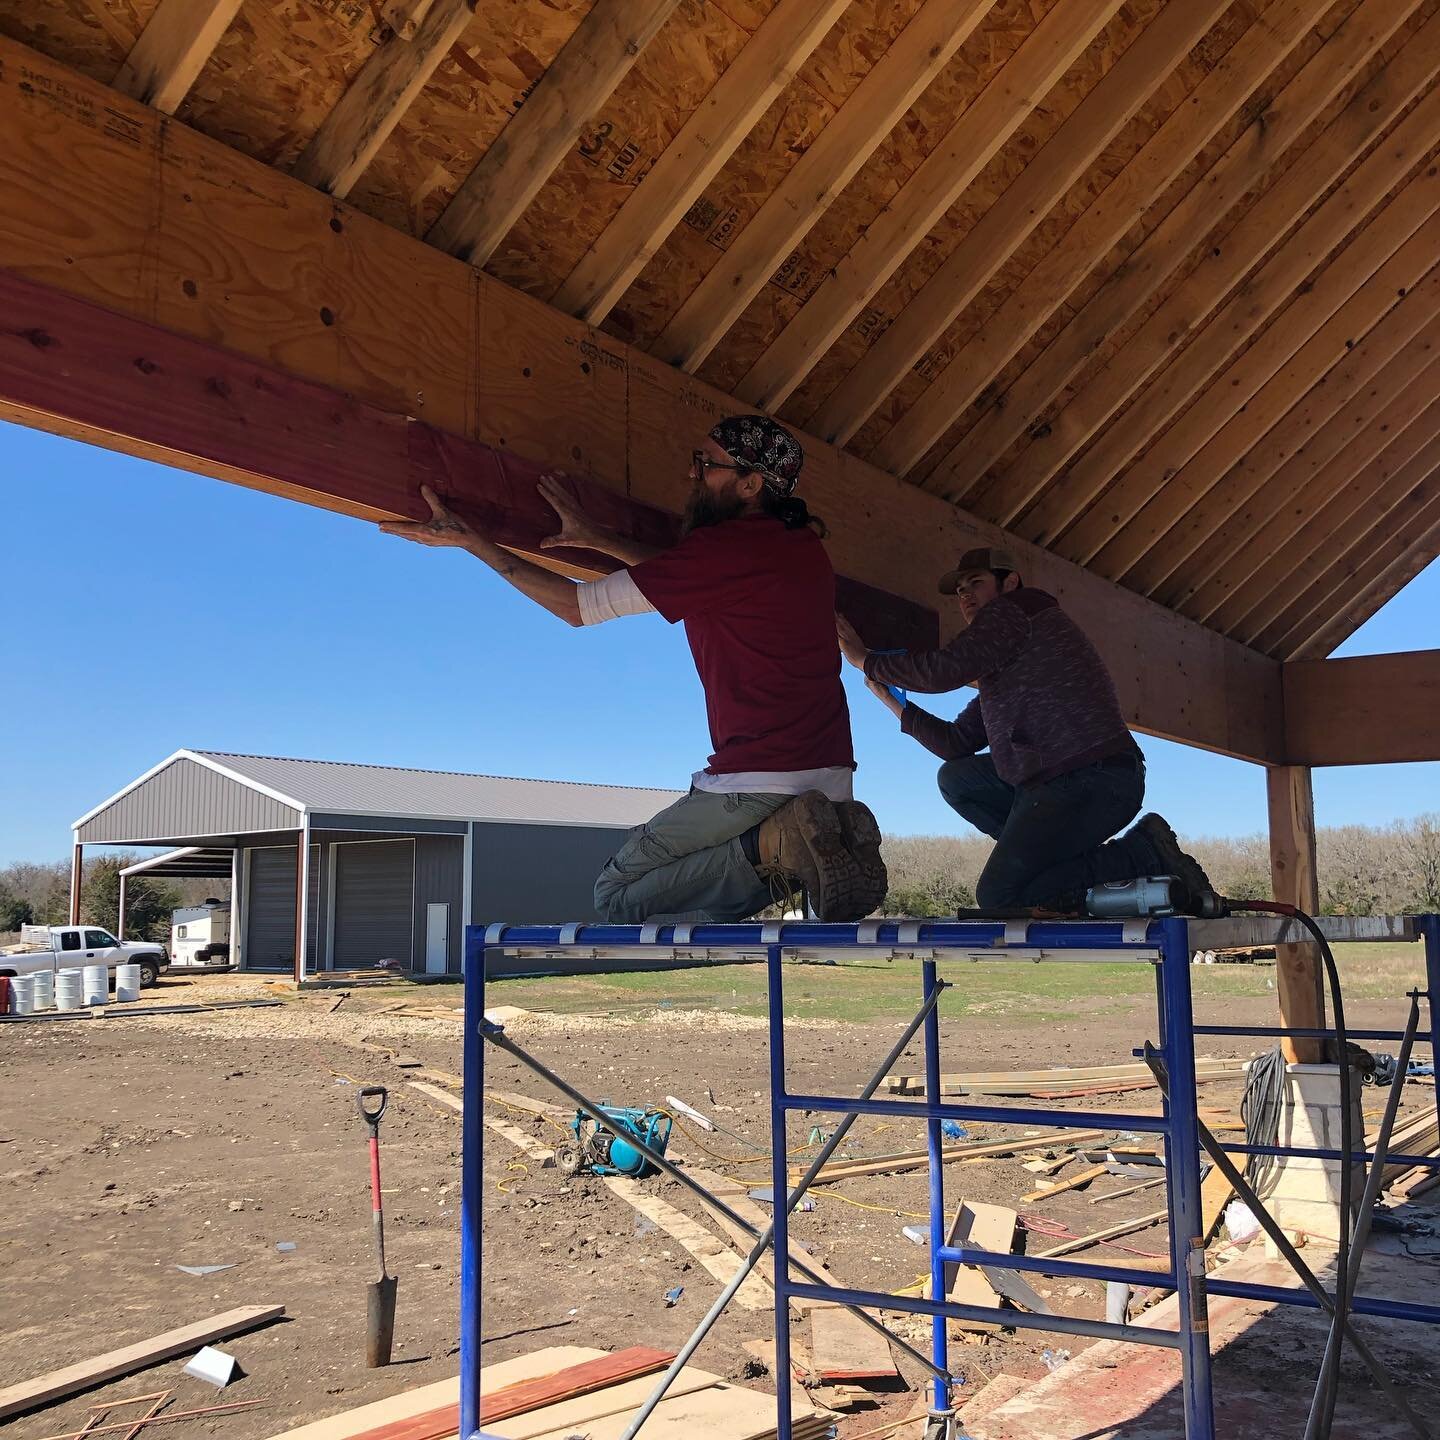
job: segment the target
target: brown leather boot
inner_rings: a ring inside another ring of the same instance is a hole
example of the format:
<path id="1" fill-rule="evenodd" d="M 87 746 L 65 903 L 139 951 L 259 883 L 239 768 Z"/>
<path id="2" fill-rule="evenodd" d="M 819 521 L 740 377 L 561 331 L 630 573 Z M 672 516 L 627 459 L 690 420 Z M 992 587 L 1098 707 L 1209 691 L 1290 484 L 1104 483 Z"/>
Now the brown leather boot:
<path id="1" fill-rule="evenodd" d="M 809 791 L 795 797 L 767 818 L 758 829 L 759 873 L 791 877 L 805 889 L 819 920 L 844 922 L 860 919 L 873 907 L 869 902 L 874 876 L 867 878 L 864 865 L 847 847 L 837 808 L 818 791 Z"/>

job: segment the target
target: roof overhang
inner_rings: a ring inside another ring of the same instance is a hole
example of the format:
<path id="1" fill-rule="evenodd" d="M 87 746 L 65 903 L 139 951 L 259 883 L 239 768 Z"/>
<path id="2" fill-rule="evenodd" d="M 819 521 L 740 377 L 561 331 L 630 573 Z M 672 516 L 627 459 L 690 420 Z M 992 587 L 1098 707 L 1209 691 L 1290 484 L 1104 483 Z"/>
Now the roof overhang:
<path id="1" fill-rule="evenodd" d="M 171 850 L 120 869 L 120 875 L 127 878 L 143 874 L 153 878 L 231 878 L 235 851 L 229 848 L 191 846 Z"/>

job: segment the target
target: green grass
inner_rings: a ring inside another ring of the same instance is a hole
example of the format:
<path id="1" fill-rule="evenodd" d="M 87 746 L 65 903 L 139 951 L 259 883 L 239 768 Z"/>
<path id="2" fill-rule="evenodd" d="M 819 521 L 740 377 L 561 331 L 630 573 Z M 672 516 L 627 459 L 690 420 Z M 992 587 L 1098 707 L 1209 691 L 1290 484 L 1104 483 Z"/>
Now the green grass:
<path id="1" fill-rule="evenodd" d="M 955 985 L 943 1004 L 947 1016 L 996 1016 L 1017 1024 L 1049 1023 L 1077 1015 L 1116 1015 L 1153 1004 L 1154 982 L 1149 967 L 1131 964 L 1038 964 L 985 962 L 942 966 L 941 974 Z M 560 1013 L 631 1013 L 660 1008 L 719 1011 L 759 1018 L 766 1014 L 764 967 L 747 965 L 664 972 L 625 972 L 608 975 L 496 981 L 489 988 L 489 1002 Z M 921 995 L 919 967 L 910 961 L 789 966 L 786 977 L 787 1016 L 855 1023 L 909 1019 Z M 1398 1006 L 1405 990 L 1423 979 L 1423 955 L 1418 945 L 1396 944 L 1337 945 L 1336 954 L 1347 999 L 1394 1000 Z M 1192 989 L 1198 1005 L 1211 1019 L 1222 1019 L 1224 999 L 1273 996 L 1274 965 L 1191 966 Z"/>

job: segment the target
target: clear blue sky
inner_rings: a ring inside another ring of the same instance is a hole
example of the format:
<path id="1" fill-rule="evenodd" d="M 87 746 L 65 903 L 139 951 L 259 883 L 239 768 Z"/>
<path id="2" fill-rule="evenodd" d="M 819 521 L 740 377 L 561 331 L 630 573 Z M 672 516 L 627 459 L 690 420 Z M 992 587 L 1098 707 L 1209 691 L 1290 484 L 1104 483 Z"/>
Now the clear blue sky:
<path id="1" fill-rule="evenodd" d="M 472 558 L 389 540 L 368 524 L 0 423 L 0 472 L 4 477 L 4 701 L 0 711 L 5 800 L 0 805 L 0 862 L 65 856 L 71 821 L 172 751 L 188 747 L 599 782 L 683 787 L 709 751 L 700 692 L 681 632 L 652 615 L 574 632 L 521 598 Z M 1151 800 L 1183 833 L 1245 834 L 1265 825 L 1263 776 L 1257 767 L 1147 738 Z M 955 833 L 959 823 L 933 792 L 933 759 L 904 737 L 849 672 L 862 792 L 890 833 Z M 1316 772 L 1320 823 L 1380 822 L 1440 807 L 1440 765 Z M 1433 646 L 1440 603 L 1440 567 L 1433 566 L 1344 647 L 1346 654 Z"/>

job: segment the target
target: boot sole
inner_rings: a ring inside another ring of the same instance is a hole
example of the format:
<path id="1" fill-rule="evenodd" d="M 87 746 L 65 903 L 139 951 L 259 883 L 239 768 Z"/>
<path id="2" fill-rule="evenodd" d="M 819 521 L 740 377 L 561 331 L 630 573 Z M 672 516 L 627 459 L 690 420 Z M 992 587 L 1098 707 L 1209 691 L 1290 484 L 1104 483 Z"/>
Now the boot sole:
<path id="1" fill-rule="evenodd" d="M 804 883 L 811 904 L 821 922 L 847 922 L 863 918 L 874 905 L 867 903 L 874 887 L 873 869 L 849 848 L 838 810 L 819 791 L 811 791 L 799 796 L 786 807 L 785 837 L 798 843 L 804 854 L 782 858 Z"/>
<path id="2" fill-rule="evenodd" d="M 880 827 L 869 807 L 860 802 L 837 802 L 836 809 L 848 847 L 861 865 L 863 872 L 861 893 L 856 897 L 856 904 L 865 903 L 865 909 L 853 918 L 858 920 L 871 913 L 882 904 L 888 892 L 888 872 L 880 852 L 881 836 Z"/>
<path id="3" fill-rule="evenodd" d="M 1185 890 L 1194 913 L 1199 914 L 1207 908 L 1207 902 L 1218 901 L 1218 895 L 1200 864 L 1181 848 L 1172 828 L 1163 818 L 1153 811 L 1141 817 L 1136 826 L 1160 856 L 1166 872 L 1173 874 Z"/>

